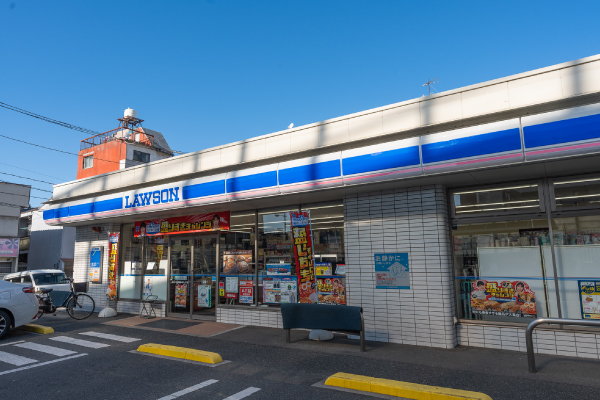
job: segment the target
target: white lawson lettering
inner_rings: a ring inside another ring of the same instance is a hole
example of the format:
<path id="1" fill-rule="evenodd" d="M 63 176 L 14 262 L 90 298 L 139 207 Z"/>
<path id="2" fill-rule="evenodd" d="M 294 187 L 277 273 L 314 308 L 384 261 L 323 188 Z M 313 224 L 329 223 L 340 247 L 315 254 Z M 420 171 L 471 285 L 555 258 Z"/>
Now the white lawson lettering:
<path id="1" fill-rule="evenodd" d="M 174 188 L 164 189 L 151 192 L 146 192 L 134 195 L 132 200 L 130 200 L 130 196 L 125 196 L 125 208 L 132 208 L 146 206 L 153 204 L 168 203 L 178 201 L 180 200 L 179 195 L 179 186 Z"/>

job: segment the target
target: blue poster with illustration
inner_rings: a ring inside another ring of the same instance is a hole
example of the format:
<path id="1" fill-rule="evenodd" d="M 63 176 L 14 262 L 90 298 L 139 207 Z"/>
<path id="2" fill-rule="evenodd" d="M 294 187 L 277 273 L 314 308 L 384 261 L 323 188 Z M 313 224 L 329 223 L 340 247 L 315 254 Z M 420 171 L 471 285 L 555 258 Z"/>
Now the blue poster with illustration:
<path id="1" fill-rule="evenodd" d="M 408 253 L 379 253 L 374 255 L 376 279 L 376 289 L 410 289 L 410 280 L 409 257 Z"/>

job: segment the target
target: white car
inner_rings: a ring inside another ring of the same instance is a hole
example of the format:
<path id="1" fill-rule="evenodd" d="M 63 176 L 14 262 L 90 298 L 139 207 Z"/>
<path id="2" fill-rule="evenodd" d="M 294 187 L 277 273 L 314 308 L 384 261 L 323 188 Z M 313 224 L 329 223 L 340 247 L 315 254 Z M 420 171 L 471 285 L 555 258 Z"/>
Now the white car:
<path id="1" fill-rule="evenodd" d="M 37 298 L 34 293 L 34 287 L 16 284 L 5 281 L 0 281 L 0 340 L 8 333 L 11 326 L 14 328 L 34 321 L 37 317 L 39 309 L 39 303 Z"/>
<path id="2" fill-rule="evenodd" d="M 5 275 L 3 279 L 10 282 L 20 284 L 24 286 L 34 286 L 35 292 L 40 293 L 41 289 L 53 289 L 50 295 L 54 304 L 57 306 L 61 306 L 71 291 L 70 283 L 66 280 L 66 276 L 63 271 L 55 269 L 46 269 L 42 270 L 29 270 Z"/>

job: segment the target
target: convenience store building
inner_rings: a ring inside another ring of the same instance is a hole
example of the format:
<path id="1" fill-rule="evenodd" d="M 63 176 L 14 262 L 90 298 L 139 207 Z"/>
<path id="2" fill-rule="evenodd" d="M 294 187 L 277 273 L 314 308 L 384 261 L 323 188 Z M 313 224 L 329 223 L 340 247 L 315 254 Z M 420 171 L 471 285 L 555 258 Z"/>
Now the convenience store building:
<path id="1" fill-rule="evenodd" d="M 367 340 L 449 348 L 461 345 L 525 351 L 524 327 L 534 317 L 600 318 L 600 55 L 582 59 L 196 152 L 57 185 L 44 218 L 47 224 L 76 226 L 74 274 L 76 281 L 95 280 L 89 288 L 99 307 L 110 305 L 120 312 L 139 313 L 142 298 L 151 293 L 165 302 L 158 309 L 159 314 L 247 325 L 281 327 L 278 302 L 299 300 L 293 297 L 296 271 L 289 212 L 310 211 L 315 261 L 332 264 L 325 276 L 339 287 L 320 300 L 363 307 Z M 600 333 L 587 328 L 546 329 L 536 333 L 536 352 L 592 358 L 599 358 Z M 386 259 L 407 257 L 399 273 L 409 285 L 383 282 L 392 272 Z M 112 249 L 118 249 L 114 277 L 109 275 Z M 115 300 L 107 300 L 107 291 Z"/>

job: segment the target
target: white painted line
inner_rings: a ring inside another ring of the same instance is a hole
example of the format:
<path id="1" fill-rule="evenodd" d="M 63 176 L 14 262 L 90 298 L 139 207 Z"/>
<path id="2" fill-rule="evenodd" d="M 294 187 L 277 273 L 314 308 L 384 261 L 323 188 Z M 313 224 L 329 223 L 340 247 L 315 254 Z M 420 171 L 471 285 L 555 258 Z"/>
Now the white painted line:
<path id="1" fill-rule="evenodd" d="M 82 353 L 80 354 L 79 354 L 68 357 L 61 358 L 50 361 L 44 362 L 37 364 L 32 365 L 11 370 L 0 372 L 0 376 L 29 369 L 38 367 L 54 363 L 63 361 L 88 355 L 87 353 Z"/>
<path id="2" fill-rule="evenodd" d="M 71 344 L 96 349 L 110 346 L 111 345 L 101 343 L 84 340 L 72 338 L 64 336 L 56 336 L 58 337 L 53 337 L 48 339 Z"/>
<path id="3" fill-rule="evenodd" d="M 226 398 L 223 400 L 239 400 L 249 396 L 256 392 L 260 391 L 262 389 L 254 387 L 250 387 L 246 389 L 233 395 Z"/>
<path id="4" fill-rule="evenodd" d="M 13 342 L 0 344 L 0 346 L 8 346 L 20 343 L 24 343 L 25 341 L 23 340 L 19 340 L 21 341 L 15 341 Z"/>
<path id="5" fill-rule="evenodd" d="M 111 340 L 123 342 L 128 343 L 137 341 L 141 340 L 141 339 L 122 336 L 110 334 L 95 332 L 91 331 L 89 332 L 84 332 L 79 334 L 84 335 L 96 337 Z"/>
<path id="6" fill-rule="evenodd" d="M 61 357 L 70 355 L 77 354 L 77 352 L 56 347 L 44 345 L 41 344 L 28 342 L 29 343 L 16 344 L 15 347 L 18 347 L 28 349 L 45 353 Z"/>
<path id="7" fill-rule="evenodd" d="M 17 366 L 19 366 L 34 363 L 38 361 L 38 360 L 28 358 L 8 353 L 0 351 L 0 362 L 3 362 Z"/>
<path id="8" fill-rule="evenodd" d="M 214 383 L 218 382 L 218 380 L 211 379 L 201 383 L 182 390 L 174 393 L 170 395 L 163 397 L 157 400 L 169 400 L 177 398 L 205 387 Z"/>

